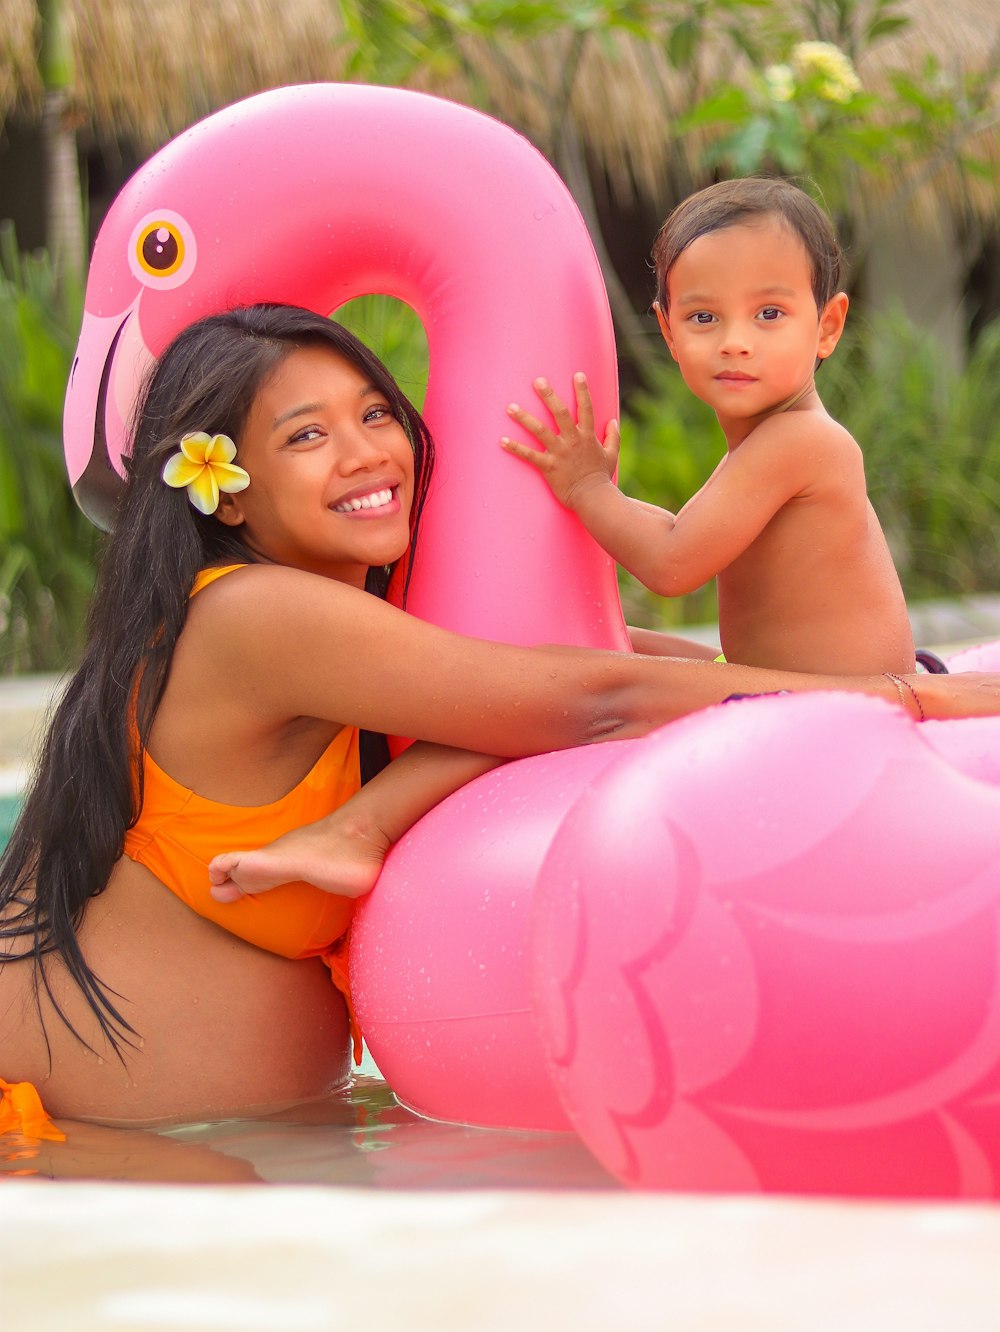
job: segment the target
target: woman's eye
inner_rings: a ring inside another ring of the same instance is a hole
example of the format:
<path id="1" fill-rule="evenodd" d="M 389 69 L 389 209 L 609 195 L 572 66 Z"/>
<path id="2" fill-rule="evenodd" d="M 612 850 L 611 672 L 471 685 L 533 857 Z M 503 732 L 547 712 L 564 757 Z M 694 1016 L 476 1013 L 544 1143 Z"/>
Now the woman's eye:
<path id="1" fill-rule="evenodd" d="M 769 306 L 762 309 L 759 316 L 762 320 L 769 321 L 773 321 L 779 318 L 782 313 L 777 307 Z"/>
<path id="2" fill-rule="evenodd" d="M 391 412 L 387 405 L 382 404 L 378 404 L 368 408 L 365 412 L 363 418 L 365 422 L 377 421 L 387 417 L 391 416 Z"/>
<path id="3" fill-rule="evenodd" d="M 312 426 L 303 429 L 297 432 L 289 438 L 288 444 L 308 443 L 312 442 L 321 435 L 320 427 Z"/>

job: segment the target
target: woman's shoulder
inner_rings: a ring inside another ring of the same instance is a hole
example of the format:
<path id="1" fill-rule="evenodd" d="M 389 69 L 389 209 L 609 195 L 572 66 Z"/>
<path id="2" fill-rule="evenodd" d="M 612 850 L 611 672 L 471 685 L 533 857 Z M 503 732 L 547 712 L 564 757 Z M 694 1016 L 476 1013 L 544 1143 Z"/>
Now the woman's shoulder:
<path id="1" fill-rule="evenodd" d="M 358 613 L 361 606 L 376 599 L 334 578 L 281 564 L 248 562 L 240 565 L 213 566 L 200 571 L 192 588 L 189 620 L 194 623 L 212 623 L 227 630 L 235 624 L 249 627 L 267 625 L 279 632 L 284 628 L 292 632 L 297 621 L 312 619 L 319 614 L 339 617 L 346 613 Z"/>

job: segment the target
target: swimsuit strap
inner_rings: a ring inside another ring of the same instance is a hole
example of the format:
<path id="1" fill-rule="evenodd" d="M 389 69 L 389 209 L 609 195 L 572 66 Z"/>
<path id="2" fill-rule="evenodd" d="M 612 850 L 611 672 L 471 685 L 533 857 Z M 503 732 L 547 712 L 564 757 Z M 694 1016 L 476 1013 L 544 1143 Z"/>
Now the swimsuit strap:
<path id="1" fill-rule="evenodd" d="M 246 562 L 202 569 L 196 576 L 189 595 L 193 596 L 219 578 L 236 570 L 247 566 Z"/>

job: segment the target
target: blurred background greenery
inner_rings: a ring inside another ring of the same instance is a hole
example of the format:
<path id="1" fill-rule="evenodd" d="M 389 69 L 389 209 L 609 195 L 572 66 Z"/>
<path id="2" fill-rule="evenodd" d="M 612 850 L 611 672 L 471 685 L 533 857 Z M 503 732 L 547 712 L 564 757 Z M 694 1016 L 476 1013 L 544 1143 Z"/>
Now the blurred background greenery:
<path id="1" fill-rule="evenodd" d="M 820 394 L 864 446 L 871 490 L 910 599 L 1000 590 L 996 534 L 1000 505 L 1000 108 L 1000 13 L 990 0 L 663 0 L 623 3 L 606 0 L 435 0 L 229 0 L 225 6 L 160 0 L 154 11 L 135 0 L 4 0 L 0 20 L 0 382 L 0 674 L 69 665 L 79 640 L 98 539 L 69 498 L 60 451 L 62 399 L 80 318 L 85 255 L 106 206 L 135 166 L 188 123 L 234 100 L 275 84 L 342 79 L 408 86 L 454 98 L 497 115 L 529 136 L 566 179 L 588 223 L 606 277 L 621 355 L 624 489 L 674 509 L 708 476 L 724 446 L 713 416 L 683 387 L 650 319 L 649 246 L 664 214 L 688 192 L 723 176 L 763 172 L 797 177 L 829 207 L 848 247 L 852 307 L 848 334 L 820 377 Z M 417 402 L 426 379 L 426 339 L 411 311 L 379 298 L 364 298 L 344 317 L 384 357 Z M 623 603 L 632 622 L 669 626 L 713 619 L 714 588 L 669 603 L 651 598 L 624 576 Z"/>

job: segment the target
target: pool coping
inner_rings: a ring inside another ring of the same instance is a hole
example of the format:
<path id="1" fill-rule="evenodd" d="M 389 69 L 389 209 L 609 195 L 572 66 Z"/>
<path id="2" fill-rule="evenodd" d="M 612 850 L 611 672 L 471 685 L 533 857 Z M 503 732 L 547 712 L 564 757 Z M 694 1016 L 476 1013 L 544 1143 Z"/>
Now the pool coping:
<path id="1" fill-rule="evenodd" d="M 467 1193 L 381 1192 L 329 1187 L 164 1186 L 69 1183 L 42 1185 L 12 1181 L 3 1196 L 11 1218 L 0 1254 L 5 1326 L 13 1332 L 198 1329 L 226 1332 L 364 1327 L 369 1332 L 506 1332 L 543 1327 L 578 1332 L 650 1332 L 924 1332 L 995 1332 L 1000 1320 L 1000 1208 L 981 1205 L 896 1204 L 722 1196 L 475 1191 Z"/>

